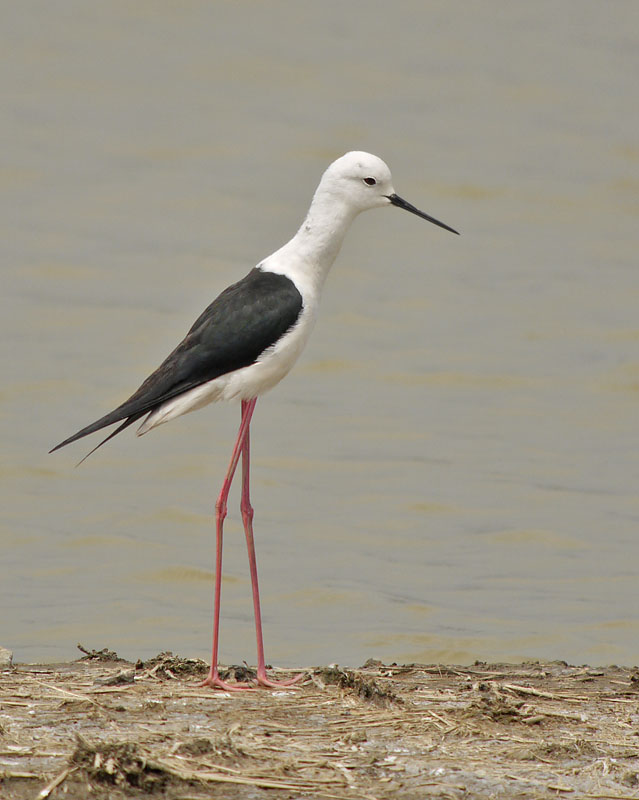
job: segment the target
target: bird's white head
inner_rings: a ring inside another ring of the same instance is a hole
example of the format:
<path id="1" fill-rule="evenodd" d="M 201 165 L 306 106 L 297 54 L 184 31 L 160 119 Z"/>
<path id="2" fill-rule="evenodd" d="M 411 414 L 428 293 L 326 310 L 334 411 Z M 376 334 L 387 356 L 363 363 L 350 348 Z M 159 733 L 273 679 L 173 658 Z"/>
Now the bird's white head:
<path id="1" fill-rule="evenodd" d="M 361 151 L 351 151 L 331 163 L 324 173 L 318 189 L 341 199 L 358 212 L 377 207 L 381 207 L 389 204 L 389 196 L 394 194 L 390 169 L 382 159 L 369 153 Z"/>
<path id="2" fill-rule="evenodd" d="M 452 232 L 456 231 L 416 208 L 395 193 L 389 168 L 379 157 L 363 151 L 351 151 L 334 161 L 325 171 L 315 192 L 308 212 L 295 236 L 279 250 L 260 263 L 261 269 L 286 275 L 304 290 L 305 303 L 309 303 L 311 298 L 318 295 L 324 280 L 338 253 L 347 230 L 353 220 L 360 212 L 370 209 L 392 205 L 401 208 Z"/>
<path id="3" fill-rule="evenodd" d="M 447 225 L 426 214 L 397 195 L 393 187 L 390 169 L 384 161 L 375 155 L 361 151 L 351 151 L 334 161 L 325 171 L 318 187 L 317 193 L 340 201 L 350 208 L 356 214 L 364 210 L 391 205 L 399 207 L 454 233 L 459 233 Z"/>

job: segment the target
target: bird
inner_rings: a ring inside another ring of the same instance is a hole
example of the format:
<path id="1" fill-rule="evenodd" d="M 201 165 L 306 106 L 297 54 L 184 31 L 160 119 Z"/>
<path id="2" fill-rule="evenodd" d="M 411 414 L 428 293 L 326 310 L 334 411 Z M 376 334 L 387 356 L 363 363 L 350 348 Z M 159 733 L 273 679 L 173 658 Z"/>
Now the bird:
<path id="1" fill-rule="evenodd" d="M 258 397 L 278 384 L 292 368 L 303 350 L 316 320 L 323 286 L 352 221 L 363 211 L 390 206 L 402 209 L 455 234 L 460 232 L 413 206 L 394 191 L 390 169 L 382 159 L 364 151 L 350 151 L 331 163 L 322 176 L 300 228 L 289 241 L 250 270 L 247 275 L 221 292 L 194 322 L 185 337 L 124 403 L 53 447 L 51 453 L 112 424 L 121 424 L 87 454 L 85 458 L 126 428 L 143 418 L 136 434 L 141 435 L 184 414 L 216 401 L 240 400 L 241 420 L 231 457 L 215 507 L 216 533 L 216 566 L 214 596 L 212 657 L 209 673 L 201 686 L 236 692 L 246 688 L 291 686 L 303 677 L 302 673 L 287 681 L 274 681 L 267 674 L 264 652 L 259 589 L 253 530 L 254 511 L 250 501 L 250 426 Z M 240 458 L 242 462 L 241 514 L 246 538 L 254 608 L 257 649 L 257 667 L 255 681 L 231 683 L 221 677 L 218 663 L 223 531 L 229 492 Z"/>

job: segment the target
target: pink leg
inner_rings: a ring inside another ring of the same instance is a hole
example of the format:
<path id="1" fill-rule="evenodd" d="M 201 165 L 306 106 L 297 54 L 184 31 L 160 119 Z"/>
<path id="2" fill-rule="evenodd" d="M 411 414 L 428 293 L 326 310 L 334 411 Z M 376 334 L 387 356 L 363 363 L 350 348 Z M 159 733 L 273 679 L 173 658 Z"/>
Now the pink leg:
<path id="1" fill-rule="evenodd" d="M 242 402 L 242 417 L 240 426 L 230 462 L 221 491 L 216 503 L 216 571 L 215 582 L 213 639 L 211 666 L 208 676 L 199 686 L 207 686 L 216 687 L 229 691 L 233 691 L 249 687 L 241 684 L 230 684 L 223 682 L 218 673 L 218 653 L 222 565 L 223 523 L 227 513 L 227 500 L 244 441 L 248 433 L 250 422 L 256 403 L 256 399 Z"/>
<path id="2" fill-rule="evenodd" d="M 274 688 L 289 686 L 303 678 L 304 672 L 290 680 L 279 682 L 267 679 L 264 652 L 258 579 L 252 522 L 254 514 L 250 501 L 249 491 L 250 469 L 250 428 L 247 428 L 242 447 L 242 484 L 241 509 L 247 544 L 254 608 L 257 646 L 257 683 L 265 687 Z"/>

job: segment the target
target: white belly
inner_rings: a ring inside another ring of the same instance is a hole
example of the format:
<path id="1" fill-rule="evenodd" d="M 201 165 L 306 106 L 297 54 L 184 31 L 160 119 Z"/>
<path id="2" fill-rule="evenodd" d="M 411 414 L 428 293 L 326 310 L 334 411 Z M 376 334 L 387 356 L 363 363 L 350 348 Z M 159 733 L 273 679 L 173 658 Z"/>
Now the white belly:
<path id="1" fill-rule="evenodd" d="M 315 321 L 315 309 L 304 307 L 296 324 L 272 347 L 264 351 L 256 363 L 221 376 L 194 388 L 177 397 L 166 402 L 150 414 L 139 428 L 136 434 L 141 435 L 158 426 L 186 413 L 199 409 L 212 402 L 223 400 L 248 400 L 264 393 L 281 381 L 294 365 L 305 346 Z"/>

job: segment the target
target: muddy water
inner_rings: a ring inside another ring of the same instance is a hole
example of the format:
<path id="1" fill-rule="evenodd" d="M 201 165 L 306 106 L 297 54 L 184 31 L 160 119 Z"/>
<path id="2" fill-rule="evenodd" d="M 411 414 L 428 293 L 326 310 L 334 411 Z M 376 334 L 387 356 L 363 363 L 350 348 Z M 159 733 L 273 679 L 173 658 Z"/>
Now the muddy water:
<path id="1" fill-rule="evenodd" d="M 68 2 L 16 4 L 5 12 L 2 30 L 2 315 L 2 559 L 0 643 L 13 649 L 18 660 L 71 658 L 77 641 L 142 658 L 163 649 L 208 656 L 213 556 L 212 510 L 240 415 L 236 407 L 211 407 L 138 439 L 127 432 L 75 470 L 90 442 L 48 457 L 48 448 L 123 400 L 172 348 L 209 300 L 294 233 L 325 164 L 349 148 L 370 149 L 390 162 L 398 193 L 464 233 L 458 238 L 396 210 L 372 212 L 357 220 L 327 284 L 320 321 L 299 368 L 258 404 L 254 426 L 254 502 L 268 659 L 282 665 L 332 662 L 514 660 L 529 657 L 596 663 L 639 662 L 639 502 L 637 498 L 639 427 L 639 282 L 636 257 L 639 186 L 638 112 L 635 97 L 637 4 L 583 2 L 578 16 L 554 3 L 464 5 L 463 15 L 448 3 L 168 3 L 110 4 L 99 9 Z M 250 597 L 242 532 L 234 494 L 226 539 L 222 660 L 254 660 Z"/>

